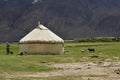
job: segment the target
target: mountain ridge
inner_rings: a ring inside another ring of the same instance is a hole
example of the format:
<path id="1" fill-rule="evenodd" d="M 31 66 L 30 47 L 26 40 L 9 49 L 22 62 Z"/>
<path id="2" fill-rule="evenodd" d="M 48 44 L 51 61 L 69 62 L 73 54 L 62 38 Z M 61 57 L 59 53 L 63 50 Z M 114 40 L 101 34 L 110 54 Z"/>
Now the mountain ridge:
<path id="1" fill-rule="evenodd" d="M 115 37 L 119 37 L 120 35 L 120 31 L 119 33 L 120 27 L 120 4 L 119 6 L 120 1 L 118 0 L 93 0 L 48 0 L 11 0 L 0 0 L 0 39 L 3 39 L 1 41 L 18 41 L 24 36 L 37 26 L 38 22 L 39 21 L 59 36 L 63 38 L 64 39 L 71 39 L 85 37 L 110 37 L 114 36 Z M 32 3 L 35 2 L 35 4 Z"/>

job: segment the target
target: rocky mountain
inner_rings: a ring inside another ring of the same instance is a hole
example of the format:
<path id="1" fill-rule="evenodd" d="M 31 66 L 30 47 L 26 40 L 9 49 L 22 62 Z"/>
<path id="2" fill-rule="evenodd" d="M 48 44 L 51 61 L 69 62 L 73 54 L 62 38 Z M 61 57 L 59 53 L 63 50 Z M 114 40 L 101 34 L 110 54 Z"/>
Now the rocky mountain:
<path id="1" fill-rule="evenodd" d="M 55 33 L 64 39 L 70 39 L 88 37 L 111 37 L 111 36 L 115 37 L 119 37 L 120 35 L 120 4 L 119 6 L 120 0 L 0 0 L 0 41 L 18 41 L 29 32 L 37 26 L 38 21 L 39 21 Z"/>

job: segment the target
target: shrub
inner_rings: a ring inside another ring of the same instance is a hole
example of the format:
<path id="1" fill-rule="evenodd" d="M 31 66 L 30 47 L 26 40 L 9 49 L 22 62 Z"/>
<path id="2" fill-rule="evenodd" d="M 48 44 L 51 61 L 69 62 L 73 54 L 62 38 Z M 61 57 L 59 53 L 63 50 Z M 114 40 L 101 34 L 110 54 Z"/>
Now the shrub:
<path id="1" fill-rule="evenodd" d="M 76 41 L 81 42 L 119 42 L 120 40 L 120 38 L 114 38 L 105 37 L 101 38 L 82 38 Z"/>

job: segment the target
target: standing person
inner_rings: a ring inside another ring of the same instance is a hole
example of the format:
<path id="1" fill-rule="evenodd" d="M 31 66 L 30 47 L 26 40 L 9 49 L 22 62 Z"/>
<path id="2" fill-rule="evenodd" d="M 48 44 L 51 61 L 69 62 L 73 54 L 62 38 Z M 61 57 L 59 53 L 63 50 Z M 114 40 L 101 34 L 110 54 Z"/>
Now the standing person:
<path id="1" fill-rule="evenodd" d="M 6 51 L 8 55 L 10 52 L 10 47 L 9 42 L 6 42 Z"/>

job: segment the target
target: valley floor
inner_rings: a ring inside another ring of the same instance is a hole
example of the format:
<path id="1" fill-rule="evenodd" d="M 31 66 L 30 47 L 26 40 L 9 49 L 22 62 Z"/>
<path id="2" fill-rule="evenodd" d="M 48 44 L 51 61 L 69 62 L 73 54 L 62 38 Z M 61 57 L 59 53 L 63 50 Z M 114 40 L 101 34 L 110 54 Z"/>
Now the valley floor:
<path id="1" fill-rule="evenodd" d="M 29 73 L 25 72 L 27 73 L 4 73 L 1 75 L 9 79 L 10 78 L 20 77 L 33 78 L 38 78 L 34 80 L 48 80 L 45 78 L 54 77 L 69 76 L 74 76 L 73 80 L 120 80 L 120 64 L 119 60 L 118 62 L 112 62 L 106 61 L 104 62 L 89 62 L 73 63 L 63 63 L 59 64 L 49 63 L 43 63 L 46 65 L 50 67 L 53 67 L 59 69 L 55 71 L 45 72 Z M 58 80 L 60 79 L 56 79 L 54 80 Z M 65 79 L 68 80 L 70 79 Z"/>

